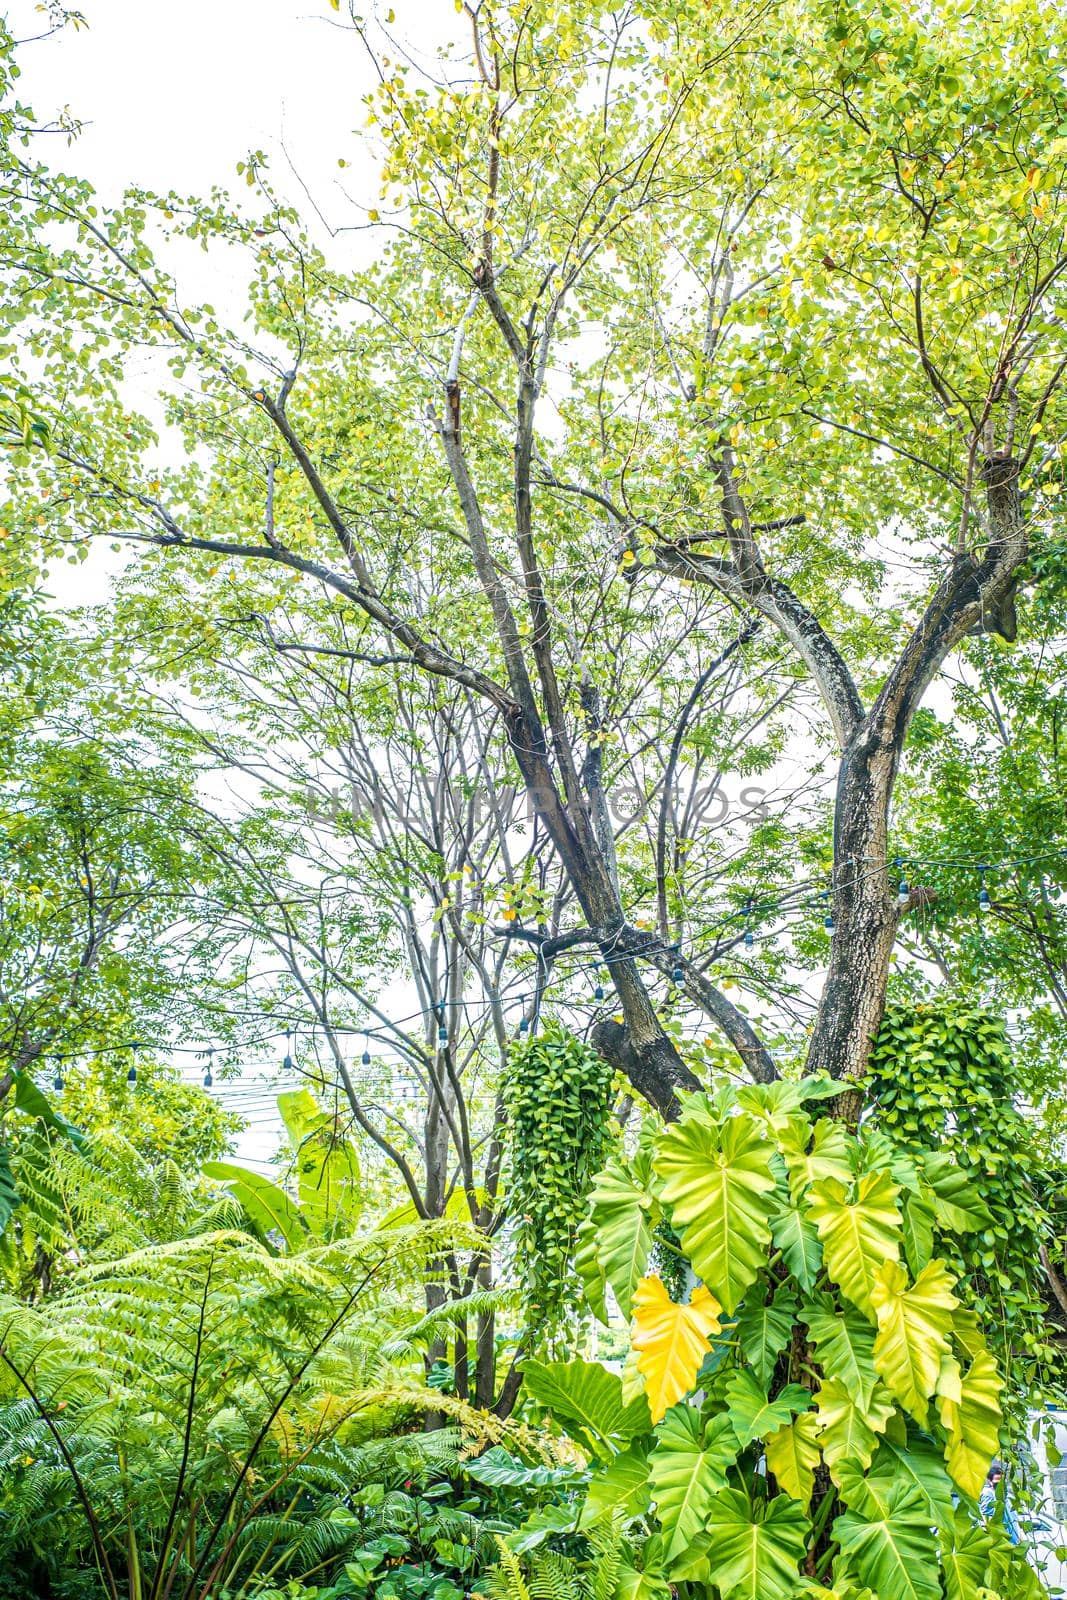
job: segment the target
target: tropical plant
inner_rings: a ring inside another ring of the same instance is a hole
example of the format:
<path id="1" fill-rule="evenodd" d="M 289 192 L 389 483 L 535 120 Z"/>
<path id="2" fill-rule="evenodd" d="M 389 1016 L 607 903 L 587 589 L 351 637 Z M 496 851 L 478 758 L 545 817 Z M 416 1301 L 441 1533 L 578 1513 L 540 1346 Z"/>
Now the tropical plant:
<path id="1" fill-rule="evenodd" d="M 381 1354 L 390 1296 L 417 1291 L 428 1262 L 462 1242 L 454 1225 L 407 1228 L 278 1257 L 244 1233 L 214 1232 L 147 1248 L 80 1273 L 61 1296 L 35 1309 L 7 1301 L 0 1313 L 0 1435 L 3 1460 L 0 1548 L 7 1571 L 82 1575 L 85 1594 L 175 1595 L 190 1600 L 251 1595 L 271 1583 L 341 1572 L 350 1558 L 364 1578 L 374 1575 L 370 1546 L 384 1559 L 400 1553 L 388 1540 L 401 1537 L 417 1551 L 418 1493 L 456 1462 L 457 1435 L 401 1438 L 419 1427 L 428 1402 L 448 1412 L 468 1439 L 484 1445 L 504 1438 L 504 1425 L 424 1388 L 409 1366 L 391 1363 Z M 439 1506 L 434 1541 L 470 1535 L 470 1521 Z"/>
<path id="2" fill-rule="evenodd" d="M 1035 1594 L 1037 1581 L 998 1523 L 985 1523 L 976 1505 L 1003 1436 L 1002 1373 L 949 1260 L 957 1260 L 962 1240 L 991 1221 L 973 1179 L 946 1154 L 898 1146 L 873 1124 L 854 1134 L 839 1122 L 815 1115 L 833 1082 L 808 1078 L 684 1096 L 679 1120 L 644 1136 L 637 1159 L 617 1158 L 593 1192 L 589 1278 L 619 1289 L 632 1315 L 631 1353 L 621 1376 L 586 1361 L 526 1364 L 526 1387 L 593 1463 L 579 1526 L 590 1529 L 621 1515 L 647 1534 L 643 1563 L 629 1577 L 629 1589 L 665 1597 L 679 1582 L 730 1600 L 787 1600 L 804 1595 L 920 1600 L 991 1592 L 1004 1598 Z M 681 1304 L 647 1271 L 650 1220 L 665 1216 L 680 1239 L 693 1288 Z"/>

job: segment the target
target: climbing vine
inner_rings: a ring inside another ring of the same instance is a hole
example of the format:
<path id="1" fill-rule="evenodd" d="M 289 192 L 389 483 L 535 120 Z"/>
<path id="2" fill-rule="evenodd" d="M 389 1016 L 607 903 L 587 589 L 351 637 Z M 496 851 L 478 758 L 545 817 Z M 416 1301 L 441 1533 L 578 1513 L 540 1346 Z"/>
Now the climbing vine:
<path id="1" fill-rule="evenodd" d="M 1002 1021 L 963 1001 L 936 1001 L 889 1006 L 869 1061 L 868 1089 L 877 1106 L 877 1125 L 899 1145 L 947 1153 L 980 1191 L 987 1214 L 982 1228 L 938 1240 L 938 1248 L 947 1258 L 1016 1392 L 1046 1388 L 1061 1393 L 1065 1376 L 1063 1354 L 1048 1338 L 1047 1282 L 1040 1255 L 1049 1241 L 1049 1220 L 1041 1200 L 1045 1187 L 1045 1168 L 1019 1104 L 1019 1086 L 1010 1045 Z"/>
<path id="2" fill-rule="evenodd" d="M 507 1095 L 510 1126 L 510 1213 L 515 1223 L 514 1241 L 529 1323 L 547 1341 L 558 1333 L 578 1295 L 577 1284 L 568 1267 L 593 1177 L 605 1161 L 610 1144 L 612 1068 L 590 1047 L 558 1025 L 550 1024 L 538 1036 L 522 1042 L 510 1053 Z"/>

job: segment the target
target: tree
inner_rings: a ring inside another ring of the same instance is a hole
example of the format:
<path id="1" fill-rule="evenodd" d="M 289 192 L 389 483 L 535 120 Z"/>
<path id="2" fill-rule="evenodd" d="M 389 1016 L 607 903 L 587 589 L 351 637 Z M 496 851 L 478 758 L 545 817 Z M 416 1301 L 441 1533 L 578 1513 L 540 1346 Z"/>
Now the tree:
<path id="1" fill-rule="evenodd" d="M 819 4 L 742 12 L 686 7 L 669 27 L 651 15 L 568 17 L 520 6 L 480 17 L 442 87 L 385 64 L 371 114 L 384 142 L 390 241 L 365 273 L 333 269 L 271 192 L 258 158 L 245 169 L 260 212 L 141 194 L 102 210 L 85 186 L 16 151 L 8 162 L 5 259 L 23 342 L 42 352 L 52 454 L 18 449 L 12 528 L 80 548 L 96 535 L 159 547 L 172 562 L 254 562 L 322 585 L 345 603 L 355 633 L 471 694 L 505 724 L 512 754 L 582 911 L 569 935 L 608 959 L 624 1023 L 599 1028 L 598 1045 L 663 1112 L 695 1081 L 659 1018 L 651 975 L 680 969 L 683 992 L 719 1028 L 756 1079 L 773 1079 L 777 1064 L 749 1018 L 661 924 L 654 943 L 627 918 L 606 818 L 599 695 L 607 669 L 592 640 L 612 639 L 620 614 L 662 607 L 682 637 L 696 602 L 678 587 L 691 582 L 720 596 L 722 649 L 730 648 L 734 609 L 759 617 L 789 645 L 817 702 L 837 760 L 830 963 L 806 1057 L 811 1068 L 858 1081 L 880 1017 L 901 910 L 890 875 L 889 810 L 909 724 L 944 661 L 976 630 L 1015 635 L 1018 587 L 1058 469 L 1061 89 L 1055 69 L 1062 23 L 1036 2 L 1011 13 L 984 4 L 961 19 L 890 5 L 851 19 Z M 227 333 L 210 306 L 187 305 L 154 250 L 157 230 L 251 249 L 252 336 Z M 117 386 L 126 351 L 150 342 L 185 386 L 169 389 L 168 414 L 191 452 L 181 468 L 163 469 L 148 420 L 131 414 Z M 448 552 L 453 573 L 429 629 L 414 620 L 404 587 L 410 549 L 427 539 Z M 870 528 L 899 537 L 922 577 L 916 592 L 893 582 Z M 619 632 L 624 651 L 644 650 L 640 622 Z M 569 160 L 551 160 L 563 117 Z"/>

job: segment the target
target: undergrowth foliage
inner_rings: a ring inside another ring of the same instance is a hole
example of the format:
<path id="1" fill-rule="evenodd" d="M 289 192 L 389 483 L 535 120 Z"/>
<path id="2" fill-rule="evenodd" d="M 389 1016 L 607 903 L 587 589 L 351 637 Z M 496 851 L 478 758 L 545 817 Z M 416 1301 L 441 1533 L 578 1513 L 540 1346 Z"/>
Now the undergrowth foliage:
<path id="1" fill-rule="evenodd" d="M 905 1149 L 873 1125 L 853 1131 L 816 1111 L 838 1088 L 826 1080 L 806 1079 L 686 1095 L 678 1122 L 645 1130 L 633 1156 L 615 1155 L 593 1187 L 583 1263 L 590 1304 L 603 1314 L 609 1287 L 632 1320 L 631 1351 L 621 1375 L 584 1360 L 526 1363 L 527 1389 L 589 1457 L 593 1467 L 575 1525 L 590 1531 L 617 1523 L 630 1526 L 629 1564 L 617 1591 L 631 1600 L 667 1600 L 674 1590 L 726 1600 L 790 1600 L 805 1595 L 837 1600 L 1024 1600 L 1043 1591 L 998 1522 L 985 1520 L 977 1505 L 1002 1437 L 1002 1371 L 954 1269 L 964 1243 L 989 1231 L 993 1220 L 967 1170 L 941 1149 Z M 678 1239 L 694 1285 L 683 1302 L 649 1268 L 654 1233 L 665 1221 Z"/>

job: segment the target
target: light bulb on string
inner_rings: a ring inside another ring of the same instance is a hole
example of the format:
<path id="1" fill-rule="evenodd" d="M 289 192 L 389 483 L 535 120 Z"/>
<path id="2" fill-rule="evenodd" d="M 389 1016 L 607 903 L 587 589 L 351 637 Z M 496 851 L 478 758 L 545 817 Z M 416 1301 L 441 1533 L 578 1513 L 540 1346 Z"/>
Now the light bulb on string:
<path id="1" fill-rule="evenodd" d="M 603 984 L 603 974 L 598 970 L 596 975 L 597 981 L 593 993 L 594 1001 L 602 1001 L 605 997 L 605 992 Z"/>
<path id="2" fill-rule="evenodd" d="M 361 1057 L 361 1063 L 365 1066 L 369 1066 L 371 1062 L 371 1058 L 369 1050 L 369 1033 L 365 1030 L 364 1037 L 364 1048 Z"/>
<path id="3" fill-rule="evenodd" d="M 980 886 L 978 898 L 979 913 L 987 914 L 992 910 L 990 896 L 985 881 L 985 874 L 989 868 L 983 864 L 978 867 Z"/>
<path id="4" fill-rule="evenodd" d="M 205 1090 L 210 1090 L 213 1086 L 213 1059 L 214 1051 L 213 1047 L 209 1047 L 207 1054 L 207 1063 L 203 1080 L 203 1086 Z"/>
<path id="5" fill-rule="evenodd" d="M 909 886 L 903 873 L 903 865 L 902 858 L 896 857 L 894 863 L 895 867 L 900 875 L 897 890 L 897 902 L 899 906 L 906 906 L 910 896 Z"/>
<path id="6" fill-rule="evenodd" d="M 131 1049 L 134 1053 L 131 1059 L 127 1074 L 127 1083 L 132 1087 L 136 1086 L 138 1075 L 136 1061 L 136 1052 L 140 1051 L 141 1045 L 139 1041 L 133 1041 L 131 1045 Z"/>
<path id="7" fill-rule="evenodd" d="M 523 1008 L 520 1018 L 518 1030 L 520 1035 L 525 1036 L 529 1030 L 529 1020 L 525 1013 L 526 997 L 525 995 L 521 997 L 520 1003 Z"/>
<path id="8" fill-rule="evenodd" d="M 671 947 L 674 960 L 671 977 L 673 982 L 676 986 L 681 984 L 684 980 L 684 970 L 681 963 L 681 948 L 680 944 L 676 944 Z"/>
<path id="9" fill-rule="evenodd" d="M 291 1036 L 291 1030 L 287 1027 L 285 1034 L 286 1047 L 282 1065 L 284 1070 L 290 1072 L 294 1070 L 294 1063 L 291 1054 L 290 1046 Z"/>
<path id="10" fill-rule="evenodd" d="M 443 1048 L 447 1046 L 448 1042 L 448 1030 L 445 1021 L 445 1007 L 443 1002 L 440 1002 L 437 1007 L 439 1021 L 438 1034 L 438 1039 L 439 1045 Z"/>
<path id="11" fill-rule="evenodd" d="M 826 912 L 824 918 L 824 929 L 829 935 L 833 935 L 835 931 L 835 926 L 832 909 L 832 901 L 830 891 L 825 891 L 821 897 L 826 906 Z"/>
<path id="12" fill-rule="evenodd" d="M 743 937 L 743 943 L 746 949 L 751 949 L 754 944 L 754 936 L 752 928 L 746 925 Z M 744 912 L 746 919 L 751 919 L 753 907 L 753 903 L 751 897 L 745 901 Z"/>
<path id="13" fill-rule="evenodd" d="M 57 1065 L 55 1076 L 53 1082 L 53 1087 L 56 1092 L 63 1092 L 64 1088 L 64 1080 L 61 1066 Z"/>

